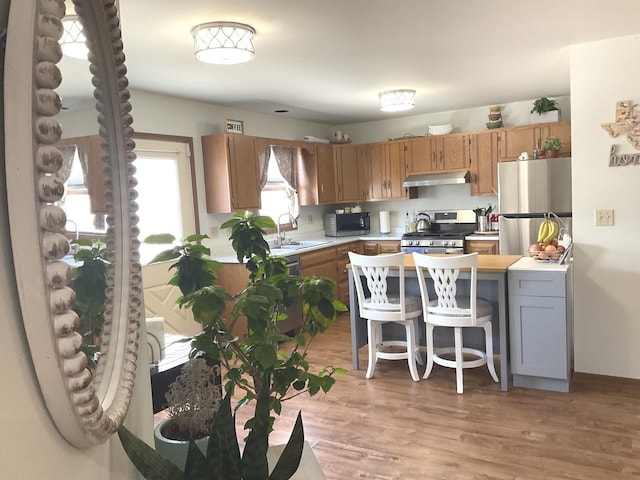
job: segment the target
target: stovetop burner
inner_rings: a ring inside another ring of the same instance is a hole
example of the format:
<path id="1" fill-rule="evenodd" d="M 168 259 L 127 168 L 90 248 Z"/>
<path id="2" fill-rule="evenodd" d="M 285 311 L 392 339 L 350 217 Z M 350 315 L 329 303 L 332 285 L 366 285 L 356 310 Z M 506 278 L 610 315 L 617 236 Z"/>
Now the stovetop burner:
<path id="1" fill-rule="evenodd" d="M 464 237 L 474 232 L 477 228 L 475 222 L 469 221 L 474 219 L 475 215 L 472 211 L 458 211 L 454 212 L 437 212 L 430 216 L 433 218 L 429 231 L 410 232 L 403 234 L 401 241 L 401 247 L 462 247 L 464 243 Z"/>

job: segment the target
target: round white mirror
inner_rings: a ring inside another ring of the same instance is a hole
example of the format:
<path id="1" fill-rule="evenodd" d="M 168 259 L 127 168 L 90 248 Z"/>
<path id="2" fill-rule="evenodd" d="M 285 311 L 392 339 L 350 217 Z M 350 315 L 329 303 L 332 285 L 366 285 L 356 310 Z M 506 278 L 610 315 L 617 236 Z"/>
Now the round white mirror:
<path id="1" fill-rule="evenodd" d="M 45 401 L 53 419 L 64 438 L 73 445 L 83 447 L 104 442 L 123 422 L 132 394 L 136 369 L 138 326 L 143 316 L 141 272 L 138 250 L 134 159 L 129 96 L 119 20 L 114 0 L 73 0 L 87 39 L 105 166 L 106 180 L 108 266 L 105 317 L 101 340 L 100 356 L 95 370 L 89 369 L 86 355 L 81 351 L 82 339 L 77 331 L 78 317 L 72 309 L 75 293 L 68 285 L 71 279 L 71 267 L 61 260 L 69 252 L 69 242 L 62 232 L 66 222 L 65 212 L 56 205 L 64 193 L 64 186 L 56 175 L 62 164 L 61 154 L 54 146 L 62 135 L 61 127 L 54 117 L 60 112 L 61 102 L 55 90 L 62 80 L 58 64 L 62 55 L 58 40 L 62 34 L 62 19 L 65 13 L 64 0 L 19 0 L 11 3 L 5 61 L 5 123 L 7 186 L 12 247 L 23 319 L 34 365 Z"/>

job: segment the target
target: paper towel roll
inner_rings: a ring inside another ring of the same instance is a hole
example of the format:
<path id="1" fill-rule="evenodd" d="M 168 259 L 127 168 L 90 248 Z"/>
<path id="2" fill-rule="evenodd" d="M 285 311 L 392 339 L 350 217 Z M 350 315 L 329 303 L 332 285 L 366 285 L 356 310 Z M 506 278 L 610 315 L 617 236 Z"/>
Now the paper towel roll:
<path id="1" fill-rule="evenodd" d="M 390 233 L 391 229 L 390 226 L 390 216 L 389 211 L 381 211 L 379 212 L 380 222 L 380 232 L 383 233 Z"/>

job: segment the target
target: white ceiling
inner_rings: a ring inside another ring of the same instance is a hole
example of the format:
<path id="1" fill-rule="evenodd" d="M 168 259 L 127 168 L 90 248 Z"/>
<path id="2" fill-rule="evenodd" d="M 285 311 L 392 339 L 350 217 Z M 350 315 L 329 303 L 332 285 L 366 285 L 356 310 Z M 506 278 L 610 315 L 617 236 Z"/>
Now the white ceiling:
<path id="1" fill-rule="evenodd" d="M 569 93 L 569 45 L 640 33 L 640 1 L 634 0 L 333 0 L 120 0 L 121 20 L 130 88 L 165 94 L 271 114 L 278 109 L 289 109 L 288 117 L 335 125 L 504 103 Z M 221 66 L 203 64 L 194 59 L 191 29 L 197 24 L 214 21 L 232 21 L 250 24 L 255 28 L 256 59 L 246 64 Z M 66 107 L 79 108 L 81 98 L 92 96 L 86 61 L 64 58 L 60 65 L 65 79 L 59 91 Z M 387 114 L 378 109 L 377 93 L 394 88 L 416 89 L 416 108 L 405 113 Z"/>

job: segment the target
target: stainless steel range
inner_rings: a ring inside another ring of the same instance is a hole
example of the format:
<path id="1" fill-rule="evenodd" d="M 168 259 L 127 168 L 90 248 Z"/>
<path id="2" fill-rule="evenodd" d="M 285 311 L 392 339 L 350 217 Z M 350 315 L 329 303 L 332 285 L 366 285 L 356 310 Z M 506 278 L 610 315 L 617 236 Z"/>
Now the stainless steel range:
<path id="1" fill-rule="evenodd" d="M 430 213 L 431 221 L 431 227 L 426 231 L 411 232 L 403 234 L 401 241 L 401 250 L 406 253 L 418 252 L 419 253 L 460 254 L 464 253 L 464 237 L 476 231 L 476 218 L 475 213 L 471 210 L 459 210 L 455 211 L 450 211 Z"/>

